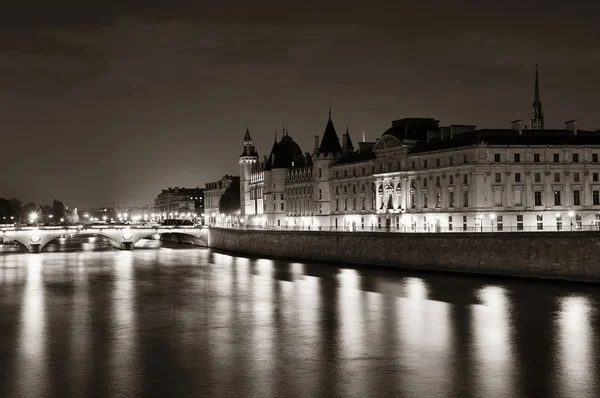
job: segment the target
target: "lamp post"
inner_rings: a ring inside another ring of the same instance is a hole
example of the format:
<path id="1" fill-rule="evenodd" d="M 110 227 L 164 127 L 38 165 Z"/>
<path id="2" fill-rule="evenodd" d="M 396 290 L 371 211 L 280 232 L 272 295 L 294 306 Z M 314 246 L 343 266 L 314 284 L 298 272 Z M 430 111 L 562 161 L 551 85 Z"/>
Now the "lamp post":
<path id="1" fill-rule="evenodd" d="M 494 220 L 496 217 L 497 216 L 493 213 L 491 214 L 490 214 L 491 226 L 492 232 L 494 231 L 493 228 L 494 224 Z"/>
<path id="2" fill-rule="evenodd" d="M 570 228 L 572 232 L 573 229 L 573 220 L 574 212 L 569 210 L 568 215 L 570 219 Z"/>

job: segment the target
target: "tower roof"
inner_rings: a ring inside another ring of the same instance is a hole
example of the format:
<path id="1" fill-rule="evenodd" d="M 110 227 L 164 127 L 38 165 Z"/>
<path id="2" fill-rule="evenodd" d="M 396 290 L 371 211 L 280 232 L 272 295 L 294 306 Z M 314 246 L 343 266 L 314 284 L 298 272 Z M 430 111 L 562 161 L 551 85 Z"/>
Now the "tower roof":
<path id="1" fill-rule="evenodd" d="M 329 107 L 329 116 L 328 120 L 321 142 L 318 153 L 326 155 L 330 153 L 334 154 L 337 153 L 341 153 L 341 147 L 340 142 L 331 118 L 331 104 Z"/>
<path id="2" fill-rule="evenodd" d="M 301 149 L 297 143 L 287 134 L 282 136 L 281 140 L 278 142 L 275 140 L 264 170 L 269 170 L 281 168 L 287 168 L 305 166 L 305 159 Z"/>
<path id="3" fill-rule="evenodd" d="M 249 130 L 247 127 L 244 137 L 243 142 L 244 148 L 242 153 L 239 158 L 246 156 L 258 156 L 258 153 L 255 148 L 253 144 L 252 146 L 252 141 Z"/>
<path id="4" fill-rule="evenodd" d="M 344 135 L 343 141 L 346 148 L 350 150 L 354 150 L 354 147 L 349 133 L 348 126 L 346 126 L 346 131 Z"/>
<path id="5" fill-rule="evenodd" d="M 244 142 L 250 142 L 252 141 L 249 130 L 247 127 L 244 137 Z"/>

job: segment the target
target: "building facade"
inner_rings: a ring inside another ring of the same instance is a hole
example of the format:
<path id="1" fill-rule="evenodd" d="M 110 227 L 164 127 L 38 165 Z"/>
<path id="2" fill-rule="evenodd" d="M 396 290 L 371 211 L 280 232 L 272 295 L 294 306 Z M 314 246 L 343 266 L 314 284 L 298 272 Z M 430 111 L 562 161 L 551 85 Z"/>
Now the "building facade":
<path id="1" fill-rule="evenodd" d="M 204 210 L 204 190 L 198 187 L 194 188 L 176 187 L 167 189 L 163 189 L 159 195 L 155 198 L 155 202 L 152 211 L 153 219 L 160 221 L 167 219 L 190 219 L 200 217 Z"/>
<path id="2" fill-rule="evenodd" d="M 437 120 L 429 118 L 405 118 L 394 121 L 375 143 L 361 142 L 354 148 L 349 132 L 343 135 L 341 145 L 331 118 L 331 110 L 321 141 L 316 135 L 314 152 L 305 154 L 284 129 L 281 140 L 275 140 L 269 156 L 261 162 L 247 130 L 244 140 L 244 151 L 239 159 L 242 176 L 242 220 L 247 226 L 355 230 L 377 229 L 407 232 L 514 231 L 546 231 L 572 229 L 598 229 L 600 222 L 600 131 L 578 130 L 576 120 L 567 121 L 564 129 L 545 129 L 539 90 L 539 74 L 536 66 L 532 124 L 529 129 L 520 119 L 511 123 L 511 128 L 477 129 L 475 125 L 459 125 L 441 126 Z"/>
<path id="3" fill-rule="evenodd" d="M 240 176 L 235 176 L 225 175 L 221 180 L 213 182 L 206 183 L 204 191 L 204 205 L 205 203 L 204 211 L 206 224 L 211 225 L 223 224 L 225 221 L 220 219 L 223 217 L 220 212 L 220 204 L 221 198 L 227 189 L 232 183 L 236 183 L 240 181 Z"/>

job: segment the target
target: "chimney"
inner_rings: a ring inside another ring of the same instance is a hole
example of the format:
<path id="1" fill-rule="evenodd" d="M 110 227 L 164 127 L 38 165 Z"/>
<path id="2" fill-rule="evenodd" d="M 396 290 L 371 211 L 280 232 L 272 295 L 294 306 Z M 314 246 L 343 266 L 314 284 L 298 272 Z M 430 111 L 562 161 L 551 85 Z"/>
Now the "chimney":
<path id="1" fill-rule="evenodd" d="M 314 148 L 315 152 L 318 152 L 319 148 L 319 135 L 314 135 Z"/>
<path id="2" fill-rule="evenodd" d="M 577 120 L 570 120 L 565 123 L 566 125 L 566 129 L 573 133 L 575 135 L 577 135 L 577 128 L 576 126 Z"/>
<path id="3" fill-rule="evenodd" d="M 516 120 L 511 122 L 512 128 L 515 132 L 516 130 L 521 136 L 523 133 L 523 121 L 521 120 Z"/>

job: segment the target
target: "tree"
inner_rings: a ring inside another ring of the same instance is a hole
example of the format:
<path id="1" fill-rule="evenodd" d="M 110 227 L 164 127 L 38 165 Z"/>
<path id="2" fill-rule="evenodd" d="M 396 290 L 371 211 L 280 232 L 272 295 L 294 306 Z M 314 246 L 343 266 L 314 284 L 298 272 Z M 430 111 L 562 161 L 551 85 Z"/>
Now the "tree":
<path id="1" fill-rule="evenodd" d="M 54 198 L 52 208 L 52 212 L 55 222 L 60 222 L 61 219 L 65 219 L 66 217 L 66 208 L 64 204 L 60 201 Z"/>
<path id="2" fill-rule="evenodd" d="M 10 201 L 4 198 L 0 198 L 0 223 L 4 224 L 11 223 L 11 218 L 9 217 L 13 216 L 14 218 L 14 213 L 12 205 Z"/>
<path id="3" fill-rule="evenodd" d="M 236 179 L 237 180 L 233 180 L 220 199 L 219 205 L 219 209 L 220 213 L 231 214 L 236 212 L 240 210 L 240 181 Z"/>
<path id="4" fill-rule="evenodd" d="M 66 219 L 67 223 L 71 224 L 75 224 L 79 223 L 79 218 L 77 208 L 70 210 L 67 207 L 65 210 L 66 215 Z"/>

